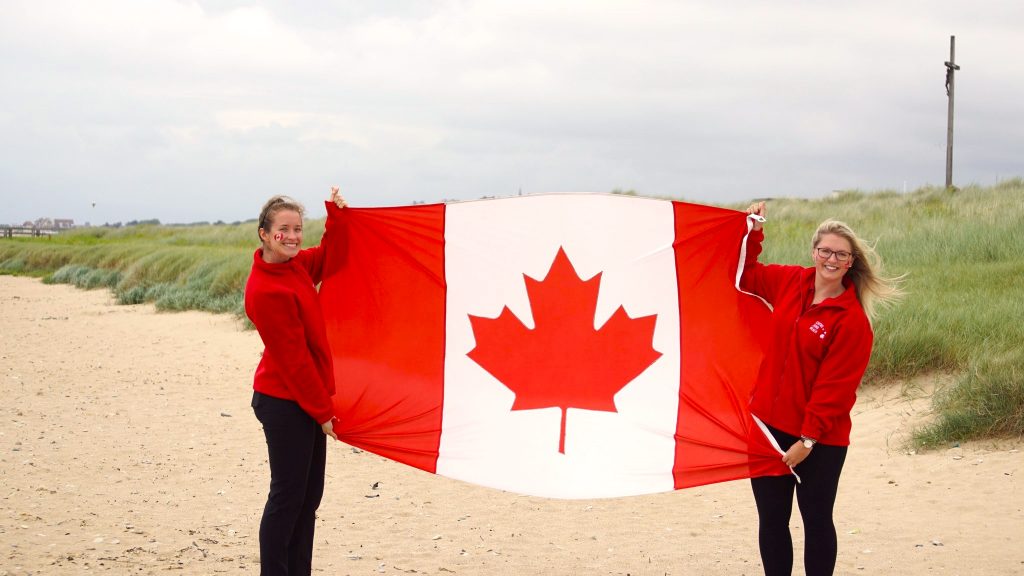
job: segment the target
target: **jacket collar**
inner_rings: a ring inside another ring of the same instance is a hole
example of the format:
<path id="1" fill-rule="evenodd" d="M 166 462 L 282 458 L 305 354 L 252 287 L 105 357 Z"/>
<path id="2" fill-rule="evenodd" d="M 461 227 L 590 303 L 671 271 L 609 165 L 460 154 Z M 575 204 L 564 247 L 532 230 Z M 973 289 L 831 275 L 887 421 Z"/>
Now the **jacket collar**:
<path id="1" fill-rule="evenodd" d="M 253 267 L 263 272 L 271 274 L 280 274 L 285 273 L 293 267 L 294 258 L 282 263 L 269 263 L 263 260 L 263 249 L 261 247 L 256 249 L 254 254 Z"/>

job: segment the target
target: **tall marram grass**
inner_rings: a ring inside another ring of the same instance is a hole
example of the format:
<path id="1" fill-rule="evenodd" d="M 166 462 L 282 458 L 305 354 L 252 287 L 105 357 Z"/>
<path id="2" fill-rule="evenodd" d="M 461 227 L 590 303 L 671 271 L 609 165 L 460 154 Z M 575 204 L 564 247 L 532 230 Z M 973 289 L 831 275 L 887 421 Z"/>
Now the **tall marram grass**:
<path id="1" fill-rule="evenodd" d="M 1018 178 L 990 187 L 973 186 L 954 191 L 928 187 L 911 193 L 845 191 L 821 200 L 781 199 L 769 201 L 764 261 L 810 265 L 810 238 L 818 223 L 828 218 L 842 219 L 873 244 L 884 259 L 887 273 L 905 276 L 906 299 L 875 320 L 875 346 L 865 383 L 900 379 L 936 372 L 957 374 L 955 383 L 935 393 L 936 418 L 916 434 L 915 441 L 921 447 L 981 437 L 1024 435 L 1024 180 Z M 162 310 L 198 309 L 242 315 L 242 292 L 256 244 L 255 222 L 241 224 L 180 227 L 147 225 L 118 228 L 93 228 L 64 233 L 51 239 L 0 239 L 0 273 L 42 275 L 45 281 L 70 283 L 84 288 L 109 287 L 121 303 L 153 302 Z M 322 234 L 322 221 L 308 221 L 305 244 L 316 244 Z"/>

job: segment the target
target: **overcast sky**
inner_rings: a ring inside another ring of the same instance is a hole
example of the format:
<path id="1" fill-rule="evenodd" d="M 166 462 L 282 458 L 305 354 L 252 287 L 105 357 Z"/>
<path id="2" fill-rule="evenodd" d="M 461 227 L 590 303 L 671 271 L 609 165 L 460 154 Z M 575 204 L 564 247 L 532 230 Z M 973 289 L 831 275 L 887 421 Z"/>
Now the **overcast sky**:
<path id="1" fill-rule="evenodd" d="M 650 2 L 287 0 L 0 0 L 0 224 L 58 216 L 97 223 L 155 218 L 169 222 L 253 219 L 267 196 L 292 194 L 320 217 L 330 184 L 339 184 L 352 205 L 378 206 L 524 193 L 626 189 L 711 203 L 781 196 L 819 197 L 837 189 L 905 189 L 944 184 L 947 100 L 943 84 L 951 34 L 957 39 L 955 182 L 988 184 L 1024 173 L 1024 1 L 808 2 L 699 0 Z"/>

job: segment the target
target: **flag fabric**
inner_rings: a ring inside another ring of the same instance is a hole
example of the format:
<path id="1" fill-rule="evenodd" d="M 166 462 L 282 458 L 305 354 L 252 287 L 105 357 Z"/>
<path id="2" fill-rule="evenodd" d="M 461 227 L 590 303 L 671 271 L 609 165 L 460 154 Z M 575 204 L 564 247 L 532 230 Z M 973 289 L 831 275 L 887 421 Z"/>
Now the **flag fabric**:
<path id="1" fill-rule="evenodd" d="M 748 220 L 742 212 L 686 203 L 615 195 L 555 194 L 456 203 L 389 208 L 347 208 L 328 252 L 330 272 L 319 289 L 335 366 L 339 438 L 350 444 L 435 474 L 519 493 L 560 498 L 614 497 L 658 492 L 754 476 L 790 473 L 751 417 L 747 404 L 765 348 L 758 325 L 768 320 L 769 311 L 762 301 L 737 289 Z"/>

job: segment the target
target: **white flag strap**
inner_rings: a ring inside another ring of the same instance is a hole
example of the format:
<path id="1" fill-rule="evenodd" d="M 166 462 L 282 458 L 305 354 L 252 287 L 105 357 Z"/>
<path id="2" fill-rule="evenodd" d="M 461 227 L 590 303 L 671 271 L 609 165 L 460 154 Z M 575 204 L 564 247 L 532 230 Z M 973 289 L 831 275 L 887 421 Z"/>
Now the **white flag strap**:
<path id="1" fill-rule="evenodd" d="M 746 258 L 747 239 L 753 228 L 753 221 L 765 222 L 765 218 L 759 215 L 753 214 L 747 214 L 747 232 L 741 240 L 739 256 L 737 269 L 735 277 L 735 286 L 738 291 L 756 297 L 761 301 L 770 309 L 772 309 L 772 305 L 760 296 L 744 290 L 740 287 L 740 284 L 744 270 L 744 265 Z"/>

